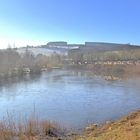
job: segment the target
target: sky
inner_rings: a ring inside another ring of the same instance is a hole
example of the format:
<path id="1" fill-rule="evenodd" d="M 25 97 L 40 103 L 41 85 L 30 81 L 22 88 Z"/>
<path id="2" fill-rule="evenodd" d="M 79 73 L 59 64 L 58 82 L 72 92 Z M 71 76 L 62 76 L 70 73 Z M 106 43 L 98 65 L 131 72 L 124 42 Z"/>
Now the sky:
<path id="1" fill-rule="evenodd" d="M 50 41 L 66 41 L 69 43 L 84 43 L 85 41 L 100 42 L 128 43 L 140 45 L 140 7 L 140 0 L 0 0 L 0 48 L 4 48 L 9 45 L 19 47 L 29 45 L 38 45 L 45 44 Z"/>

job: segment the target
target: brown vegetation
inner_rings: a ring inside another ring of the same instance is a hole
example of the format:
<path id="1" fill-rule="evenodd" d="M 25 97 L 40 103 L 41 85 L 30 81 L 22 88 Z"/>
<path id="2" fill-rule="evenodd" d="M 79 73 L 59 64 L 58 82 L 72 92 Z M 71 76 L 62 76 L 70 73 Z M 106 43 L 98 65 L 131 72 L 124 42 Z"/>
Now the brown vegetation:
<path id="1" fill-rule="evenodd" d="M 93 125 L 90 126 L 85 129 L 85 134 L 77 139 L 78 140 L 139 140 L 140 138 L 140 111 L 136 111 L 136 112 L 130 114 L 124 117 L 119 120 L 112 122 L 106 122 L 105 124 L 97 126 Z"/>
<path id="2" fill-rule="evenodd" d="M 41 122 L 35 119 L 32 119 L 26 122 L 22 122 L 16 123 L 13 121 L 9 120 L 5 122 L 4 121 L 0 122 L 0 140 L 49 140 L 61 140 L 62 138 L 64 139 L 67 137 L 64 134 L 65 130 L 60 128 L 56 123 L 51 123 L 47 121 L 43 121 Z"/>
<path id="3" fill-rule="evenodd" d="M 36 119 L 32 119 L 26 122 L 15 123 L 14 121 L 9 120 L 0 122 L 0 140 L 139 140 L 140 138 L 140 111 L 136 111 L 120 119 L 113 122 L 109 121 L 108 121 L 103 124 L 98 125 L 96 124 L 91 124 L 90 126 L 86 127 L 84 133 L 80 135 L 77 134 L 67 133 L 68 131 L 59 127 L 59 125 L 55 123 L 51 123 L 47 121 L 42 121 L 44 122 L 39 121 Z"/>
<path id="4" fill-rule="evenodd" d="M 5 78 L 14 76 L 21 75 L 25 73 L 38 73 L 42 71 L 43 70 L 47 69 L 51 69 L 53 67 L 60 67 L 62 62 L 61 57 L 57 54 L 54 53 L 52 56 L 48 56 L 41 54 L 40 54 L 36 56 L 28 50 L 28 47 L 25 52 L 26 53 L 20 54 L 14 49 L 9 48 L 5 50 L 0 50 L 0 78 Z"/>

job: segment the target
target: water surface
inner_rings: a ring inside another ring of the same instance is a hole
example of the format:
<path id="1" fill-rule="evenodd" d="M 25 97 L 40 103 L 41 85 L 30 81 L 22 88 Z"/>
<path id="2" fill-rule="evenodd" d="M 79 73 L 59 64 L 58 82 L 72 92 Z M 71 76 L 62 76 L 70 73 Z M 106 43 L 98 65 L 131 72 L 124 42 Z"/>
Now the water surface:
<path id="1" fill-rule="evenodd" d="M 33 113 L 34 107 L 38 115 L 39 119 L 45 119 L 55 121 L 68 127 L 77 128 L 81 128 L 85 126 L 90 123 L 101 123 L 108 120 L 113 120 L 118 118 L 136 109 L 140 108 L 140 78 L 126 79 L 118 81 L 106 81 L 103 77 L 94 75 L 90 72 L 78 71 L 52 70 L 54 71 L 43 73 L 40 75 L 27 75 L 21 78 L 8 79 L 10 80 L 0 83 L 0 117 L 6 116 L 7 112 L 13 112 L 16 116 L 20 116 L 22 114 L 29 116 Z"/>

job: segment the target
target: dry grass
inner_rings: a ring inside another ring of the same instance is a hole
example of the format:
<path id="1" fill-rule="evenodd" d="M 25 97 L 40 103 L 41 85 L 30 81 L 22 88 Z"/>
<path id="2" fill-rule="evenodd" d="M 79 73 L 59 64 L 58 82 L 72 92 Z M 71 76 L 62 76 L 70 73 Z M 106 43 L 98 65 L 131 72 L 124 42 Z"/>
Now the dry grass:
<path id="1" fill-rule="evenodd" d="M 79 136 L 75 134 L 73 136 L 72 133 L 67 134 L 65 130 L 60 127 L 57 123 L 53 123 L 46 121 L 38 121 L 38 119 L 30 119 L 27 121 L 20 121 L 16 124 L 13 120 L 12 117 L 7 120 L 7 119 L 0 122 L 0 140 L 139 140 L 140 138 L 140 111 L 136 111 L 136 112 L 130 114 L 124 117 L 119 120 L 112 122 L 106 122 L 105 124 L 101 125 L 91 125 L 86 128 L 84 134 Z"/>
<path id="2" fill-rule="evenodd" d="M 88 126 L 85 130 L 85 133 L 82 135 L 75 134 L 73 135 L 61 127 L 56 123 L 55 122 L 43 121 L 38 120 L 37 117 L 32 117 L 29 119 L 22 119 L 17 122 L 12 116 L 8 114 L 8 115 L 7 119 L 3 119 L 0 123 L 0 140 L 140 140 L 140 110 L 135 112 L 134 112 L 124 117 L 119 120 L 112 122 L 106 122 L 105 124 L 97 126 L 98 125 L 92 125 Z"/>
<path id="3" fill-rule="evenodd" d="M 4 120 L 0 122 L 0 140 L 40 140 L 55 139 L 53 140 L 60 138 L 58 137 L 62 137 L 64 133 L 64 130 L 60 128 L 58 124 L 53 122 L 54 123 L 52 123 L 48 121 L 39 121 L 36 119 L 31 119 L 27 121 L 24 121 L 16 122 L 11 119 L 7 119 L 9 120 Z"/>
<path id="4" fill-rule="evenodd" d="M 84 135 L 78 138 L 77 140 L 140 140 L 140 111 L 139 111 L 132 113 L 125 117 L 119 120 L 114 122 L 110 122 L 97 127 L 98 128 L 93 127 L 93 130 L 91 125 L 90 131 L 86 131 Z"/>

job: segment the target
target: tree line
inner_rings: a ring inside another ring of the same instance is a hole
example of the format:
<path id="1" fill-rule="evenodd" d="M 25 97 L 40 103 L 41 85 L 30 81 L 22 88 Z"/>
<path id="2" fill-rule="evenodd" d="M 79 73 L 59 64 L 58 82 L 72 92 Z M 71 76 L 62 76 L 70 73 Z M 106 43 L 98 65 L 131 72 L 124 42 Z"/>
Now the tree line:
<path id="1" fill-rule="evenodd" d="M 128 60 L 135 61 L 140 60 L 140 49 L 131 49 L 133 50 L 128 50 L 112 51 L 106 51 L 102 52 L 104 51 L 94 52 L 86 52 L 86 53 L 78 51 L 73 51 L 69 52 L 69 59 L 70 57 L 72 61 L 76 64 L 80 63 L 79 62 L 83 63 L 88 62 L 90 63 L 98 61 L 130 61 Z"/>
<path id="2" fill-rule="evenodd" d="M 49 56 L 44 55 L 40 54 L 36 55 L 36 56 L 31 52 L 27 49 L 26 50 L 23 54 L 19 54 L 16 50 L 17 49 L 7 48 L 9 49 L 1 50 L 0 51 L 0 76 L 4 76 L 10 74 L 8 75 L 15 74 L 22 74 L 24 68 L 28 68 L 32 71 L 30 72 L 40 72 L 42 68 L 49 68 L 60 65 L 61 63 L 61 57 L 58 55 L 54 53 L 53 55 Z"/>

